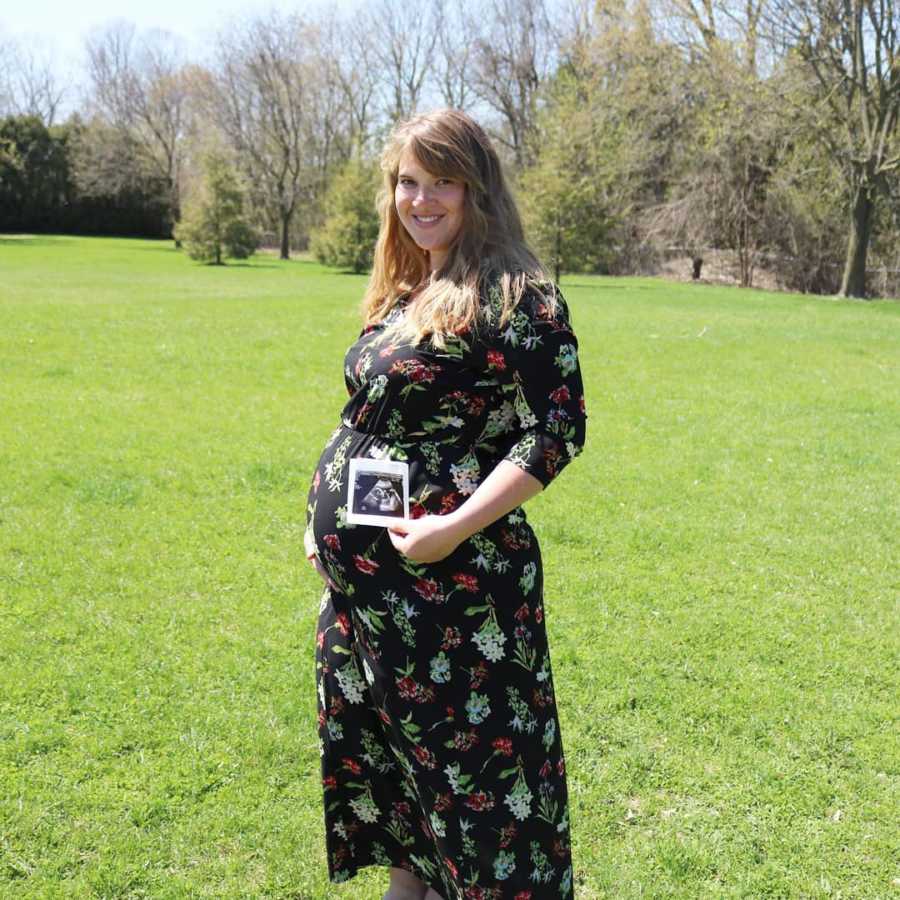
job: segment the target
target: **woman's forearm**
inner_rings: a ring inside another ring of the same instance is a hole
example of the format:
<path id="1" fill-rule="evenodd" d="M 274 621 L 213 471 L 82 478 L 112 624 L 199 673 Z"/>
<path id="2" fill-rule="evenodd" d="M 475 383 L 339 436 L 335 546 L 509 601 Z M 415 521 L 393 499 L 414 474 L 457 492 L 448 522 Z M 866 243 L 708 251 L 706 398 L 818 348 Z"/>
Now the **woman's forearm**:
<path id="1" fill-rule="evenodd" d="M 472 494 L 460 507 L 445 517 L 458 536 L 460 543 L 525 502 L 543 490 L 543 485 L 539 480 L 508 460 L 501 460 Z"/>

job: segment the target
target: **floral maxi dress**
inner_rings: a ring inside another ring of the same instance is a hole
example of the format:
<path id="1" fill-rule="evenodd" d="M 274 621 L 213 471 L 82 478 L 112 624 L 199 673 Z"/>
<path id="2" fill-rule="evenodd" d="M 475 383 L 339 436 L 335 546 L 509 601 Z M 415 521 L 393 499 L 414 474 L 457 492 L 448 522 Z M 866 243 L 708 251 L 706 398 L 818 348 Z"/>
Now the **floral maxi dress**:
<path id="1" fill-rule="evenodd" d="M 317 628 L 316 665 L 319 734 L 329 880 L 342 883 L 368 865 L 396 866 L 414 873 L 447 900 L 556 900 L 573 896 L 567 783 L 544 616 L 541 553 L 521 506 L 472 536 L 439 563 L 417 564 L 395 551 L 386 529 L 346 521 L 348 466 L 352 457 L 401 459 L 409 463 L 411 517 L 446 514 L 461 505 L 500 460 L 508 459 L 546 485 L 583 449 L 586 418 L 576 339 L 562 294 L 552 315 L 540 291 L 528 288 L 507 324 L 499 326 L 499 288 L 496 283 L 482 290 L 483 327 L 456 336 L 440 351 L 427 339 L 416 346 L 387 344 L 382 323 L 364 329 L 345 357 L 345 378 L 350 397 L 318 463 L 309 493 L 307 528 L 333 584 L 323 591 Z M 403 297 L 384 322 L 405 313 Z"/>

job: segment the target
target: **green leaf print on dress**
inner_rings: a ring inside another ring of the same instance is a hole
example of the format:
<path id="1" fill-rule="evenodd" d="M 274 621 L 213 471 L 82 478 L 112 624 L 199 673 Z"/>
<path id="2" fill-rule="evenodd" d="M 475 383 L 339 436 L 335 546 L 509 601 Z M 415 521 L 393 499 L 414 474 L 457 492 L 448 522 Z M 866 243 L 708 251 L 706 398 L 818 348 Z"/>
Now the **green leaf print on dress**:
<path id="1" fill-rule="evenodd" d="M 408 599 L 401 599 L 396 592 L 389 590 L 382 593 L 382 599 L 387 603 L 392 619 L 397 627 L 404 643 L 412 647 L 416 646 L 415 630 L 412 622 L 413 618 L 421 614 Z"/>
<path id="2" fill-rule="evenodd" d="M 336 669 L 334 674 L 343 694 L 349 703 L 355 704 L 364 702 L 365 681 L 357 663 L 355 655 L 351 655 L 349 660 L 342 666 Z"/>
<path id="3" fill-rule="evenodd" d="M 364 793 L 350 800 L 349 804 L 359 820 L 368 823 L 373 823 L 377 821 L 380 814 L 380 811 L 372 795 L 372 784 L 366 783 Z M 354 783 L 350 782 L 347 786 L 354 786 Z"/>
<path id="4" fill-rule="evenodd" d="M 527 702 L 523 700 L 515 686 L 509 685 L 507 688 L 507 694 L 509 705 L 514 713 L 514 718 L 508 723 L 515 731 L 520 732 L 533 733 L 536 728 L 538 723 Z"/>
<path id="5" fill-rule="evenodd" d="M 480 627 L 472 636 L 472 640 L 487 659 L 492 662 L 496 662 L 505 657 L 504 644 L 508 638 L 500 627 L 497 621 L 495 608 L 491 605 L 490 612 Z"/>
<path id="6" fill-rule="evenodd" d="M 508 806 L 514 817 L 520 821 L 527 819 L 531 813 L 531 806 L 533 795 L 527 784 L 524 771 L 520 763 L 517 769 L 517 777 L 512 789 L 504 799 L 504 804 Z"/>
<path id="7" fill-rule="evenodd" d="M 498 573 L 506 572 L 511 562 L 505 557 L 501 556 L 496 544 L 480 532 L 476 532 L 469 539 L 479 553 L 469 562 L 485 572 L 492 571 Z"/>
<path id="8" fill-rule="evenodd" d="M 447 774 L 449 782 L 454 794 L 467 796 L 473 792 L 472 775 L 465 773 L 461 773 L 461 765 L 458 761 L 447 765 L 443 771 Z"/>

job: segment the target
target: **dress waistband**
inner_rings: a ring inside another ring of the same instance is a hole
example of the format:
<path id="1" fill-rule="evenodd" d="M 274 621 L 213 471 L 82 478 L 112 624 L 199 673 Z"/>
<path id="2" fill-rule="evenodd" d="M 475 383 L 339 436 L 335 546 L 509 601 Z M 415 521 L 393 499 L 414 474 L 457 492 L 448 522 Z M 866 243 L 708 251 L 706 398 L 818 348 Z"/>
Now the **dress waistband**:
<path id="1" fill-rule="evenodd" d="M 389 436 L 381 434 L 376 432 L 360 429 L 341 416 L 341 425 L 346 429 L 361 435 L 365 435 L 374 439 L 388 443 L 392 440 Z"/>

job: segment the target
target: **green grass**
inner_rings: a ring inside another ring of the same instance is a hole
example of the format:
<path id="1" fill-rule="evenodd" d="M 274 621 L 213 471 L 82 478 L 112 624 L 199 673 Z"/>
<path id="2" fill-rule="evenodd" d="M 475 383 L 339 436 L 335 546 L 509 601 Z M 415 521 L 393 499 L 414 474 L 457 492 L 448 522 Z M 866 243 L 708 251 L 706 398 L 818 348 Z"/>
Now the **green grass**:
<path id="1" fill-rule="evenodd" d="M 373 867 L 343 886 L 326 882 L 313 655 L 320 583 L 301 555 L 307 482 L 344 399 L 342 353 L 355 338 L 364 278 L 330 272 L 313 263 L 259 257 L 242 266 L 202 268 L 161 242 L 40 237 L 0 241 L 0 897 L 381 899 L 387 871 Z M 528 507 L 544 548 L 549 629 L 572 803 L 576 898 L 898 897 L 898 519 L 900 305 L 681 285 L 651 279 L 564 278 L 581 346 L 589 419 L 586 453 Z"/>

